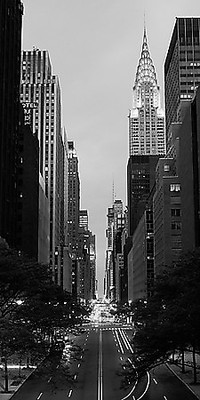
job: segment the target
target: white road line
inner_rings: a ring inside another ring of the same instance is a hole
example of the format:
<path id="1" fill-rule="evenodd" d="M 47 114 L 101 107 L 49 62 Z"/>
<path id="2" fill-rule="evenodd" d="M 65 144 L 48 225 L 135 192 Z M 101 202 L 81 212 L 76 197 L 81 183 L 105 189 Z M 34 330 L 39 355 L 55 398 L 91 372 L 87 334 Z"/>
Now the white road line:
<path id="1" fill-rule="evenodd" d="M 52 378 L 51 376 L 48 381 L 49 384 Z"/>
<path id="2" fill-rule="evenodd" d="M 79 369 L 81 364 L 79 362 L 78 367 Z"/>
<path id="3" fill-rule="evenodd" d="M 103 400 L 103 374 L 102 361 L 103 357 L 102 352 L 102 331 L 100 328 L 99 339 L 99 354 L 98 371 L 98 400 Z"/>
<path id="4" fill-rule="evenodd" d="M 150 382 L 150 375 L 148 371 L 147 373 L 147 377 L 148 379 L 146 388 L 144 392 L 137 400 L 139 400 L 143 398 L 143 397 L 146 393 L 149 388 Z"/>
<path id="5" fill-rule="evenodd" d="M 68 394 L 68 397 L 71 397 L 73 390 L 71 389 Z"/>
<path id="6" fill-rule="evenodd" d="M 124 331 L 120 329 L 121 330 L 119 330 L 122 337 L 123 337 L 126 348 L 130 350 L 132 354 L 134 352 L 132 347 L 129 341 L 129 340 L 126 335 Z"/>
<path id="7" fill-rule="evenodd" d="M 154 377 L 153 379 L 154 383 L 157 384 L 158 384 L 158 383 Z"/>
<path id="8" fill-rule="evenodd" d="M 122 332 L 120 328 L 119 331 L 119 332 L 121 336 L 122 340 L 123 341 L 126 348 L 128 351 L 129 348 L 125 339 L 123 335 L 122 336 Z"/>
<path id="9" fill-rule="evenodd" d="M 43 393 L 41 392 L 39 396 L 38 395 L 37 400 L 39 400 L 41 397 Z"/>
<path id="10" fill-rule="evenodd" d="M 77 375 L 74 375 L 74 380 L 78 379 L 77 378 Z"/>
<path id="11" fill-rule="evenodd" d="M 168 397 L 164 396 L 164 400 L 167 400 L 167 398 Z"/>
<path id="12" fill-rule="evenodd" d="M 120 339 L 117 331 L 116 330 L 116 335 L 120 349 L 122 354 L 124 354 L 124 352 Z"/>
<path id="13" fill-rule="evenodd" d="M 138 381 L 138 379 L 137 379 L 134 385 L 129 394 L 122 398 L 121 400 L 125 400 L 129 398 L 131 396 L 135 389 L 137 385 Z M 132 364 L 133 368 L 134 366 L 131 360 L 128 358 L 128 361 Z M 133 398 L 134 400 L 134 395 Z"/>

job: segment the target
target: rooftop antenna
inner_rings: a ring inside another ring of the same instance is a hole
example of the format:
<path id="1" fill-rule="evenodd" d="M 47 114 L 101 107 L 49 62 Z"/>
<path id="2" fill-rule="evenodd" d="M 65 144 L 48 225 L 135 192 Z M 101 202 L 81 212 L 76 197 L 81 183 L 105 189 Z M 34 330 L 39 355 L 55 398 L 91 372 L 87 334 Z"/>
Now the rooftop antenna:
<path id="1" fill-rule="evenodd" d="M 146 37 L 146 19 L 145 8 L 144 11 L 144 37 Z"/>
<path id="2" fill-rule="evenodd" d="M 112 188 L 112 203 L 114 206 L 115 198 L 116 200 L 115 186 L 114 179 L 113 177 Z"/>

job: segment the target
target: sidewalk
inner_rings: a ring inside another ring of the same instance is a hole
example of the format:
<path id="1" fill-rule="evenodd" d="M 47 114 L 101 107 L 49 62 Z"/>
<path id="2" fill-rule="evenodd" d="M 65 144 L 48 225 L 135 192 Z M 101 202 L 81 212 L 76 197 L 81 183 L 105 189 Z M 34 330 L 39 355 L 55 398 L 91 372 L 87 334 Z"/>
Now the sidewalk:
<path id="1" fill-rule="evenodd" d="M 182 369 L 180 357 L 176 356 L 176 363 L 174 364 L 170 361 L 166 364 L 169 369 L 190 389 L 197 398 L 198 399 L 200 399 L 200 355 L 196 353 L 197 371 L 197 384 L 194 384 L 193 367 L 192 357 L 192 353 L 189 351 L 185 353 L 185 373 L 182 372 Z"/>
<path id="2" fill-rule="evenodd" d="M 9 400 L 12 396 L 18 389 L 28 377 L 34 371 L 36 367 L 34 366 L 30 366 L 32 367 L 28 368 L 24 365 L 22 365 L 20 371 L 20 375 L 19 372 L 19 366 L 14 364 L 10 365 L 8 365 L 8 381 L 9 393 L 5 393 L 4 390 L 4 384 L 5 386 L 4 377 L 4 366 L 0 364 L 0 400 Z"/>
<path id="3" fill-rule="evenodd" d="M 25 362 L 25 359 L 20 368 L 19 366 L 17 357 L 13 356 L 8 363 L 8 381 L 9 393 L 4 393 L 5 382 L 4 373 L 5 375 L 4 366 L 0 361 L 0 400 L 7 400 L 11 399 L 14 394 L 21 386 L 30 375 L 34 372 L 37 367 L 34 365 L 32 365 L 28 369 Z M 73 333 L 69 333 L 68 338 L 69 341 L 70 339 L 73 343 L 73 339 L 76 337 Z M 39 363 L 38 365 L 43 362 L 43 358 Z"/>

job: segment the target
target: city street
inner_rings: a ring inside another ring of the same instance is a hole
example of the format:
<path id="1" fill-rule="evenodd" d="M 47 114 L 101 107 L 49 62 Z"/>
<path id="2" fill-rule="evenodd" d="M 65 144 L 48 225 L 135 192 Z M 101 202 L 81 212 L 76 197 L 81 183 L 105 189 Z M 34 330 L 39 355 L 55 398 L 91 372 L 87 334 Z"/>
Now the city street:
<path id="1" fill-rule="evenodd" d="M 122 369 L 123 363 L 128 360 L 134 350 L 130 343 L 131 331 L 123 326 L 106 323 L 92 324 L 85 327 L 85 332 L 78 336 L 74 337 L 73 345 L 77 350 L 70 359 L 66 358 L 66 366 L 58 355 L 52 362 L 48 362 L 30 377 L 12 398 L 14 400 L 45 400 L 50 399 L 63 400 L 69 398 L 73 400 L 139 400 L 143 398 L 145 400 L 175 400 L 183 398 L 186 400 L 193 400 L 197 398 L 187 388 L 165 365 L 154 369 L 141 380 L 127 390 L 121 389 L 121 377 L 119 373 Z M 65 349 L 64 356 L 68 354 L 68 348 Z M 69 371 L 64 368 L 69 365 Z"/>

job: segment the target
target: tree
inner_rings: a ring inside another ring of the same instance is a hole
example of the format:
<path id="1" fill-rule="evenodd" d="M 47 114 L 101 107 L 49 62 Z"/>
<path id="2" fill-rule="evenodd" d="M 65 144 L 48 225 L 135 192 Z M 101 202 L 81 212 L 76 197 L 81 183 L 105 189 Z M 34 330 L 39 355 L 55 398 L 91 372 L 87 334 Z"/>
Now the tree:
<path id="1" fill-rule="evenodd" d="M 165 270 L 156 280 L 153 296 L 146 301 L 137 301 L 135 304 L 135 313 L 134 313 L 136 332 L 134 339 L 135 354 L 132 360 L 139 374 L 143 374 L 146 370 L 166 361 L 171 353 L 176 349 L 180 350 L 184 356 L 184 350 L 189 346 L 193 346 L 194 372 L 194 382 L 196 383 L 197 379 L 196 375 L 195 352 L 200 344 L 200 252 L 198 249 L 182 256 L 178 262 Z"/>

